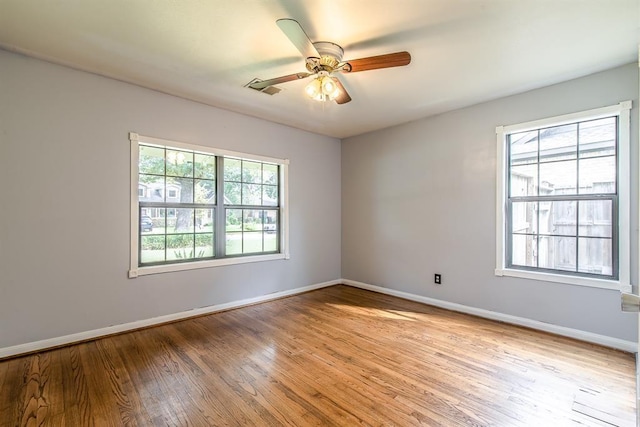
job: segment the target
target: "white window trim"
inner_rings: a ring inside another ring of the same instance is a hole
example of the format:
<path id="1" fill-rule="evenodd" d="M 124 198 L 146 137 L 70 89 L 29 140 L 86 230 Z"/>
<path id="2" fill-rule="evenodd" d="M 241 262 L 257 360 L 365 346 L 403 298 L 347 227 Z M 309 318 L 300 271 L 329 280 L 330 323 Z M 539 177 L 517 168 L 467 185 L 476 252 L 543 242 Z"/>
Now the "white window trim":
<path id="1" fill-rule="evenodd" d="M 181 271 L 255 262 L 290 259 L 289 246 L 289 215 L 288 184 L 288 170 L 289 160 L 219 149 L 141 135 L 131 132 L 129 135 L 131 151 L 131 165 L 130 237 L 130 261 L 129 278 L 134 278 L 145 275 Z M 280 221 L 280 244 L 281 252 L 277 254 L 260 255 L 224 258 L 212 260 L 178 263 L 139 267 L 138 262 L 138 235 L 139 213 L 138 205 L 139 143 L 151 144 L 161 146 L 169 146 L 219 156 L 225 156 L 276 164 L 280 165 L 280 206 L 281 210 Z"/>
<path id="2" fill-rule="evenodd" d="M 630 183 L 630 111 L 632 107 L 632 101 L 625 101 L 615 105 L 507 126 L 496 126 L 497 145 L 496 180 L 496 264 L 495 275 L 514 277 L 606 289 L 612 289 L 627 292 L 631 292 L 630 275 Z M 506 183 L 506 170 L 508 163 L 506 156 L 506 135 L 513 133 L 532 130 L 550 126 L 557 126 L 587 120 L 602 118 L 615 115 L 619 117 L 618 174 L 618 187 L 619 191 L 618 200 L 619 251 L 618 255 L 619 269 L 618 280 L 610 280 L 506 268 L 505 240 L 506 236 L 505 224 L 507 200 Z"/>

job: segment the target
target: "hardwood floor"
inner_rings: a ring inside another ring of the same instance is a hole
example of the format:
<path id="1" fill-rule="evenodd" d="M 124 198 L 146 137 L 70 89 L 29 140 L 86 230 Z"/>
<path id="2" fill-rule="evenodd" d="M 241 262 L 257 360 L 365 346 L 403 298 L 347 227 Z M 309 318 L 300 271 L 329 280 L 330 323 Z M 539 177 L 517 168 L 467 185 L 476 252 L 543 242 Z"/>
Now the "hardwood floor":
<path id="1" fill-rule="evenodd" d="M 336 286 L 283 299 L 125 334 L 0 362 L 0 426 L 46 425 L 57 426 L 202 426 L 206 425 L 311 426 L 357 425 L 412 426 L 494 425 L 498 426 L 635 425 L 635 359 L 630 354 L 523 328 L 511 326 L 345 286 Z"/>

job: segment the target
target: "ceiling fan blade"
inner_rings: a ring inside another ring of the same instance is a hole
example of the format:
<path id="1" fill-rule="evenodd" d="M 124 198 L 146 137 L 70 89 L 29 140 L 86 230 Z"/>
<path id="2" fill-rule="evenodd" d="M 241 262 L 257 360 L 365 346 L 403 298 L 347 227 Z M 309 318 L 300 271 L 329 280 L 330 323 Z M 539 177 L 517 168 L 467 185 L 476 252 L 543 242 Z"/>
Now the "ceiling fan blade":
<path id="1" fill-rule="evenodd" d="M 356 72 L 407 65 L 411 62 L 411 56 L 408 52 L 404 51 L 389 54 L 381 55 L 346 61 L 345 64 L 344 72 Z"/>
<path id="2" fill-rule="evenodd" d="M 349 102 L 352 100 L 350 96 L 344 87 L 339 79 L 335 77 L 332 77 L 332 79 L 336 84 L 339 87 L 340 93 L 335 99 L 336 104 L 344 104 Z"/>
<path id="3" fill-rule="evenodd" d="M 320 56 L 313 44 L 299 23 L 293 19 L 286 18 L 277 20 L 276 22 L 279 27 L 305 58 L 312 57 L 320 57 Z"/>
<path id="4" fill-rule="evenodd" d="M 302 72 L 300 73 L 292 74 L 270 79 L 264 80 L 255 79 L 250 82 L 245 86 L 253 89 L 260 90 L 270 86 L 296 80 L 303 79 L 311 75 L 310 73 Z"/>

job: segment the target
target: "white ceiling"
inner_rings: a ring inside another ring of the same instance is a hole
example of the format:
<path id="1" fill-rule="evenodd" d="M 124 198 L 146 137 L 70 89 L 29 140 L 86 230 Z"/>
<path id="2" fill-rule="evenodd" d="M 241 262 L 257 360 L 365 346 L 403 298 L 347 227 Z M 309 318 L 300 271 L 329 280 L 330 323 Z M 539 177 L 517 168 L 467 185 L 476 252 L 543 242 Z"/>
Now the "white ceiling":
<path id="1" fill-rule="evenodd" d="M 638 61 L 639 0 L 238 0 L 0 0 L 0 47 L 208 104 L 329 136 L 343 138 L 558 82 Z M 282 92 L 272 96 L 244 87 L 253 78 L 265 79 L 305 71 L 303 57 L 274 22 L 286 17 L 298 20 L 312 41 L 332 41 L 344 47 L 346 60 L 406 50 L 413 56 L 409 66 L 341 75 L 341 79 L 354 101 L 344 105 L 311 101 L 303 93 L 306 80 L 281 84 Z"/>

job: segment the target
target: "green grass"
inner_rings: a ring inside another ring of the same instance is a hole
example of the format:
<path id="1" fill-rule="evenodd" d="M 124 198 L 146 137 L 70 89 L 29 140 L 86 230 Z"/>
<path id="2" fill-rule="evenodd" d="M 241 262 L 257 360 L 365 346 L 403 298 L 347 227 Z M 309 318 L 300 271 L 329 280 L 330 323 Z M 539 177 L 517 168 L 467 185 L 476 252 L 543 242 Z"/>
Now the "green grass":
<path id="1" fill-rule="evenodd" d="M 226 255 L 233 255 L 257 253 L 263 252 L 262 239 L 263 234 L 264 234 L 264 251 L 271 252 L 276 250 L 277 246 L 277 235 L 276 233 L 244 233 L 244 243 L 242 233 L 233 233 L 226 236 Z M 165 250 L 142 250 L 141 262 L 145 263 L 160 262 L 165 261 Z M 166 261 L 185 259 L 177 257 L 175 252 L 183 251 L 189 254 L 193 248 L 175 248 L 167 249 L 166 255 L 167 255 Z M 201 250 L 205 252 L 202 257 L 211 257 L 213 254 L 213 247 L 208 246 L 196 247 L 195 254 L 199 254 Z M 143 233 L 143 235 L 154 235 L 157 233 Z M 191 258 L 195 260 L 199 258 Z"/>

